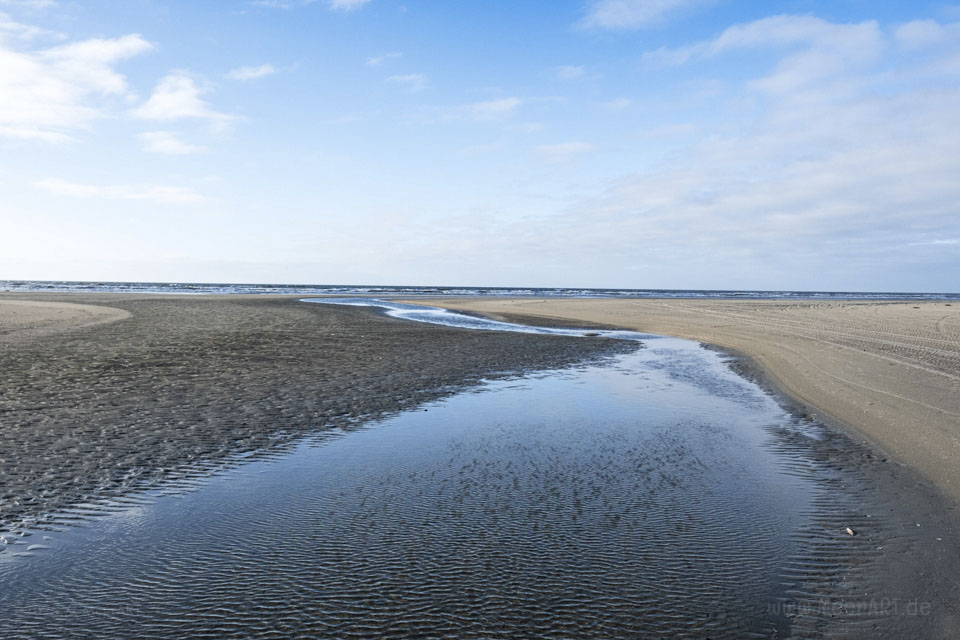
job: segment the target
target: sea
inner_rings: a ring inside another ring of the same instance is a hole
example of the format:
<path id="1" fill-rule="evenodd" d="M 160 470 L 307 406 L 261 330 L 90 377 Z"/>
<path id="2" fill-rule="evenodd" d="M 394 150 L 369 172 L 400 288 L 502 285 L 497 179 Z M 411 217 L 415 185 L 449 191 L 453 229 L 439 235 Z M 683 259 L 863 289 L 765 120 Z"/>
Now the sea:
<path id="1" fill-rule="evenodd" d="M 0 292 L 80 292 L 178 294 L 262 294 L 357 296 L 464 296 L 519 297 L 606 298 L 748 299 L 882 300 L 940 301 L 947 300 L 960 300 L 960 292 L 879 292 L 843 291 L 740 290 L 595 288 L 424 286 L 339 285 L 319 284 L 186 283 L 157 282 L 0 280 Z"/>

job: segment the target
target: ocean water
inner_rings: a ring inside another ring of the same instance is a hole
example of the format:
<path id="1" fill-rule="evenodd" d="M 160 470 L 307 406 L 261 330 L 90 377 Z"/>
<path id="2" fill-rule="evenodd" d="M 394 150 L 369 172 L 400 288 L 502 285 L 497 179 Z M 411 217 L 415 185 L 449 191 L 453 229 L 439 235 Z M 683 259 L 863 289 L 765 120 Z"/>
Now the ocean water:
<path id="1" fill-rule="evenodd" d="M 249 462 L 188 486 L 145 493 L 129 504 L 102 508 L 99 517 L 11 535 L 0 558 L 0 638 L 142 638 L 636 638 L 641 637 L 738 638 L 785 637 L 796 621 L 784 604 L 822 597 L 821 577 L 843 574 L 846 588 L 856 587 L 855 565 L 878 553 L 875 541 L 848 536 L 842 528 L 866 507 L 863 493 L 855 494 L 856 479 L 810 453 L 826 435 L 820 426 L 790 415 L 757 386 L 735 374 L 722 354 L 681 339 L 633 335 L 642 348 L 606 363 L 488 382 L 474 390 L 351 430 L 321 431 L 289 452 Z M 353 302 L 380 305 L 398 317 L 456 325 L 460 316 L 370 300 Z M 495 323 L 478 329 L 517 330 L 514 325 Z"/>
<path id="2" fill-rule="evenodd" d="M 25 292 L 92 292 L 115 293 L 200 294 L 281 294 L 304 295 L 419 296 L 470 295 L 489 296 L 562 297 L 611 297 L 753 299 L 890 300 L 960 300 L 960 293 L 840 292 L 796 291 L 620 289 L 582 288 L 529 288 L 414 286 L 365 286 L 274 284 L 127 282 L 95 282 L 0 280 L 0 291 Z"/>

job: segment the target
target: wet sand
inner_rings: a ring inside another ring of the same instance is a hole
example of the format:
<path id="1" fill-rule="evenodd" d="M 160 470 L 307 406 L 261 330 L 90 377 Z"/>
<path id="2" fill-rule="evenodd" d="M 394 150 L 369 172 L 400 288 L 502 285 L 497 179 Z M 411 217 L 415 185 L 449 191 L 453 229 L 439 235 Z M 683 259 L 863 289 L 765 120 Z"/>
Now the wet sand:
<path id="1" fill-rule="evenodd" d="M 884 533 L 874 525 L 853 540 L 837 528 L 792 539 L 823 487 L 824 469 L 805 452 L 782 450 L 780 436 L 763 427 L 773 423 L 802 437 L 808 430 L 756 387 L 732 374 L 720 355 L 675 338 L 658 338 L 610 363 L 486 383 L 481 387 L 348 433 L 328 432 L 285 454 L 230 470 L 187 491 L 65 531 L 39 532 L 11 545 L 17 556 L 1 566 L 0 637 L 211 638 L 296 637 L 327 638 L 784 638 L 790 622 L 776 607 L 801 599 L 834 572 L 842 571 L 849 584 L 869 576 L 871 550 Z M 847 523 L 862 526 L 836 499 L 828 512 Z M 855 627 L 871 629 L 880 621 L 870 616 Z M 803 551 L 815 543 L 824 552 L 808 558 Z M 783 473 L 788 464 L 804 468 L 804 473 Z"/>
<path id="2" fill-rule="evenodd" d="M 302 304 L 292 297 L 187 297 L 119 295 L 32 295 L 0 295 L 5 322 L 0 346 L 0 418 L 5 435 L 0 444 L 0 528 L 15 526 L 51 509 L 121 495 L 154 482 L 212 468 L 242 451 L 283 451 L 303 435 L 330 426 L 355 426 L 360 418 L 390 414 L 455 391 L 493 374 L 564 366 L 636 347 L 626 342 L 452 329 L 399 321 L 366 309 Z M 954 509 L 908 467 L 894 464 L 836 432 L 812 438 L 788 429 L 775 434 L 783 451 L 796 451 L 806 462 L 788 471 L 824 484 L 811 505 L 809 525 L 795 534 L 803 550 L 785 559 L 786 607 L 811 604 L 810 611 L 789 611 L 796 637 L 842 637 L 831 631 L 841 618 L 848 637 L 874 637 L 881 628 L 891 637 L 951 637 L 958 625 L 957 592 L 958 550 Z M 647 301 L 461 301 L 449 304 L 494 314 L 553 325 L 595 323 L 666 334 L 688 331 L 691 337 L 755 356 L 757 364 L 781 342 L 814 359 L 818 352 L 802 340 L 878 358 L 892 358 L 900 352 L 869 352 L 870 342 L 903 345 L 857 317 L 839 325 L 829 324 L 844 306 L 671 300 L 646 324 L 624 312 Z M 931 605 L 933 613 L 918 619 L 907 612 L 883 610 L 878 617 L 835 608 L 889 602 Z M 747 530 L 736 538 L 745 545 L 756 544 L 757 518 L 734 519 Z M 757 333 L 771 346 L 756 354 L 744 346 Z M 950 334 L 950 316 L 934 321 L 934 328 Z M 920 344 L 916 367 L 929 367 Z M 744 341 L 707 339 L 727 333 Z M 844 534 L 845 526 L 856 528 L 857 536 Z M 578 315 L 561 308 L 578 304 Z M 886 307 L 869 303 L 858 311 Z M 805 339 L 799 326 L 816 335 Z M 54 306 L 23 303 L 37 300 Z"/>
<path id="3" fill-rule="evenodd" d="M 8 530 L 51 510 L 122 495 L 150 483 L 200 471 L 242 452 L 276 449 L 310 432 L 412 407 L 499 373 L 566 366 L 596 356 L 635 348 L 620 341 L 466 331 L 394 320 L 369 309 L 302 304 L 297 297 L 230 296 L 212 297 L 88 294 L 0 294 L 0 531 Z"/>
<path id="4" fill-rule="evenodd" d="M 816 419 L 847 428 L 922 474 L 955 503 L 960 503 L 960 306 L 942 302 L 862 302 L 624 299 L 609 300 L 485 299 L 444 299 L 441 306 L 510 319 L 554 325 L 562 322 L 591 323 L 697 340 L 746 356 L 767 381 L 799 403 Z M 437 299 L 420 301 L 425 304 L 438 304 Z"/>

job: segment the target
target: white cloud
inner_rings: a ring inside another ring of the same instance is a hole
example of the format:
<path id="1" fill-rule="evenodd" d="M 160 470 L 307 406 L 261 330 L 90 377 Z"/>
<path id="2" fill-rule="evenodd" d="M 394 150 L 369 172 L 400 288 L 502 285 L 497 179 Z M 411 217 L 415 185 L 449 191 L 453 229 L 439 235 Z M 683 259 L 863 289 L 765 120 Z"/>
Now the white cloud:
<path id="1" fill-rule="evenodd" d="M 248 3 L 252 6 L 280 9 L 290 9 L 314 4 L 320 0 L 252 0 Z M 326 0 L 326 4 L 330 10 L 336 11 L 349 12 L 359 9 L 370 2 L 372 0 Z"/>
<path id="2" fill-rule="evenodd" d="M 369 3 L 372 0 L 329 0 L 329 5 L 331 9 L 341 11 L 348 12 L 356 10 Z"/>
<path id="3" fill-rule="evenodd" d="M 558 206 L 556 183 L 533 191 L 508 205 L 509 195 L 437 224 L 423 224 L 420 236 L 412 233 L 407 218 L 381 231 L 382 239 L 373 249 L 392 259 L 415 248 L 423 260 L 448 265 L 452 273 L 489 274 L 489 264 L 510 264 L 509 279 L 520 269 L 528 280 L 563 284 L 583 277 L 599 286 L 834 289 L 859 290 L 955 290 L 959 261 L 957 204 L 960 200 L 960 75 L 938 63 L 955 57 L 960 41 L 924 56 L 904 56 L 892 43 L 892 31 L 866 57 L 851 53 L 852 68 L 811 75 L 802 83 L 783 83 L 781 92 L 769 93 L 762 82 L 799 52 L 845 54 L 839 40 L 851 35 L 854 48 L 861 38 L 872 47 L 876 42 L 871 29 L 828 24 L 820 36 L 803 35 L 819 28 L 815 26 L 744 51 L 764 64 L 739 66 L 720 92 L 703 93 L 691 110 L 711 115 L 687 125 L 689 112 L 663 108 L 661 121 L 646 120 L 641 138 L 634 129 L 623 141 L 624 163 L 637 162 L 616 180 L 605 179 L 587 196 L 580 182 Z M 686 96 L 688 89 L 665 87 L 657 95 L 667 103 Z M 557 167 L 556 177 L 574 182 L 585 175 L 572 167 Z M 720 62 L 711 62 L 708 72 L 716 74 Z M 843 92 L 835 91 L 838 80 L 847 85 Z M 533 153 L 550 153 L 550 145 Z"/>
<path id="4" fill-rule="evenodd" d="M 398 58 L 402 57 L 403 54 L 399 52 L 391 52 L 378 56 L 374 56 L 367 58 L 366 63 L 369 66 L 378 66 L 389 60 Z"/>
<path id="5" fill-rule="evenodd" d="M 255 6 L 268 8 L 289 9 L 305 3 L 301 2 L 293 2 L 285 0 L 252 0 L 248 3 L 252 6 Z"/>
<path id="6" fill-rule="evenodd" d="M 481 121 L 500 120 L 512 117 L 525 101 L 517 96 L 479 102 L 460 106 L 453 111 L 453 115 L 468 119 Z"/>
<path id="7" fill-rule="evenodd" d="M 387 78 L 388 82 L 399 85 L 411 92 L 418 92 L 424 89 L 427 85 L 427 79 L 425 75 L 421 74 L 408 74 L 404 75 L 395 75 Z"/>
<path id="8" fill-rule="evenodd" d="M 185 155 L 199 153 L 205 151 L 205 147 L 189 144 L 179 139 L 175 134 L 165 131 L 154 131 L 142 133 L 138 136 L 144 144 L 144 150 L 153 153 L 169 155 Z"/>
<path id="9" fill-rule="evenodd" d="M 32 10 L 41 10 L 51 8 L 59 4 L 53 0 L 0 0 L 0 5 L 10 6 Z"/>
<path id="10" fill-rule="evenodd" d="M 112 39 L 92 39 L 59 46 L 42 52 L 40 56 L 64 75 L 71 77 L 74 81 L 103 93 L 121 94 L 127 91 L 126 79 L 111 68 L 115 62 L 133 57 L 152 48 L 140 35 L 129 35 L 120 38 Z"/>
<path id="11" fill-rule="evenodd" d="M 632 105 L 632 101 L 628 98 L 620 97 L 600 104 L 600 106 L 607 110 L 616 111 L 620 111 L 628 108 Z"/>
<path id="12" fill-rule="evenodd" d="M 252 6 L 255 6 L 278 9 L 291 9 L 297 7 L 311 5 L 319 0 L 252 0 L 248 3 Z"/>
<path id="13" fill-rule="evenodd" d="M 652 235 L 676 236 L 670 228 L 691 230 L 688 243 L 674 236 L 674 247 L 706 243 L 717 249 L 726 246 L 779 248 L 788 251 L 804 246 L 831 253 L 845 248 L 816 244 L 829 240 L 842 243 L 874 237 L 878 248 L 914 231 L 955 228 L 953 204 L 960 196 L 960 186 L 951 176 L 960 175 L 960 157 L 945 151 L 960 143 L 960 118 L 951 106 L 960 96 L 956 90 L 931 99 L 917 94 L 898 98 L 868 98 L 856 104 L 769 115 L 746 134 L 705 139 L 690 150 L 681 166 L 625 178 L 592 206 L 615 219 L 626 215 L 639 235 L 645 226 Z"/>
<path id="14" fill-rule="evenodd" d="M 642 130 L 636 132 L 637 137 L 641 139 L 647 139 L 666 138 L 675 140 L 688 138 L 701 132 L 701 126 L 691 123 L 677 123 L 675 124 L 665 124 Z"/>
<path id="15" fill-rule="evenodd" d="M 780 15 L 729 27 L 715 39 L 676 49 L 663 48 L 643 54 L 642 61 L 648 65 L 680 65 L 734 51 L 752 49 L 800 49 L 781 59 L 773 73 L 766 77 L 755 79 L 751 87 L 772 92 L 786 92 L 827 78 L 855 73 L 878 59 L 886 47 L 885 38 L 876 22 L 871 21 L 855 24 L 837 24 L 809 16 Z"/>
<path id="16" fill-rule="evenodd" d="M 118 63 L 149 50 L 153 47 L 139 35 L 133 34 L 113 39 L 90 39 L 41 50 L 25 51 L 8 48 L 0 41 L 0 134 L 9 137 L 54 141 L 70 140 L 72 132 L 89 126 L 91 122 L 105 115 L 109 111 L 111 97 L 130 97 L 126 80 L 115 68 Z"/>
<path id="17" fill-rule="evenodd" d="M 534 121 L 517 123 L 507 126 L 508 130 L 523 134 L 530 134 L 542 131 L 545 127 L 543 123 Z"/>
<path id="18" fill-rule="evenodd" d="M 233 79 L 243 81 L 257 79 L 271 75 L 277 72 L 276 68 L 271 64 L 264 64 L 257 66 L 245 66 L 234 69 L 227 73 L 227 77 Z"/>
<path id="19" fill-rule="evenodd" d="M 191 76 L 178 73 L 168 75 L 161 79 L 148 100 L 132 112 L 136 118 L 161 121 L 171 121 L 181 119 L 203 119 L 211 122 L 218 127 L 225 126 L 235 119 L 233 116 L 215 111 L 201 96 L 211 91 L 208 87 L 200 86 Z"/>
<path id="20" fill-rule="evenodd" d="M 559 66 L 554 68 L 554 71 L 558 79 L 567 81 L 574 80 L 581 78 L 585 75 L 586 71 L 584 66 Z"/>
<path id="21" fill-rule="evenodd" d="M 0 136 L 16 139 L 29 140 L 37 140 L 45 142 L 53 143 L 66 142 L 74 139 L 70 136 L 60 132 L 45 130 L 46 129 L 18 126 L 0 126 Z"/>
<path id="22" fill-rule="evenodd" d="M 205 197 L 189 188 L 170 186 L 151 185 L 131 186 L 103 186 L 80 184 L 57 179 L 45 179 L 34 183 L 35 187 L 60 195 L 77 198 L 87 198 L 126 201 L 149 201 L 162 204 L 193 204 L 205 201 Z"/>
<path id="23" fill-rule="evenodd" d="M 634 29 L 648 26 L 662 22 L 668 15 L 684 10 L 708 4 L 710 0 L 592 0 L 589 4 L 587 14 L 581 23 L 588 27 L 617 30 Z"/>
<path id="24" fill-rule="evenodd" d="M 675 49 L 663 48 L 643 54 L 642 59 L 646 63 L 666 65 L 681 65 L 697 59 L 708 58 L 732 51 L 755 48 L 786 47 L 801 45 L 812 45 L 843 50 L 851 49 L 860 44 L 868 44 L 872 58 L 882 37 L 877 24 L 872 21 L 855 24 L 835 24 L 816 17 L 797 15 L 780 15 L 731 26 L 714 39 Z"/>
<path id="25" fill-rule="evenodd" d="M 728 29 L 723 37 L 695 47 L 691 61 L 737 48 L 762 46 L 776 72 L 740 80 L 731 93 L 739 98 L 759 97 L 748 111 L 725 103 L 725 96 L 713 96 L 706 105 L 718 115 L 714 123 L 699 122 L 697 128 L 664 126 L 650 132 L 683 146 L 663 145 L 669 161 L 651 163 L 651 168 L 626 175 L 596 196 L 572 202 L 566 212 L 528 223 L 545 231 L 537 240 L 573 255 L 604 255 L 608 264 L 637 265 L 646 277 L 673 278 L 680 272 L 690 281 L 738 286 L 740 282 L 778 286 L 803 281 L 813 289 L 817 283 L 799 273 L 821 274 L 835 270 L 830 286 L 856 286 L 857 282 L 894 288 L 909 268 L 918 273 L 956 248 L 957 204 L 960 200 L 960 108 L 960 84 L 956 75 L 922 76 L 915 71 L 929 62 L 899 57 L 873 24 L 841 25 L 810 19 L 780 20 Z M 828 69 L 811 73 L 797 63 L 801 60 L 824 60 Z M 520 227 L 511 235 L 522 238 L 531 230 Z M 944 51 L 940 58 L 950 58 L 956 52 Z M 714 275 L 721 264 L 723 280 Z M 835 91 L 841 79 L 845 90 Z"/>
<path id="26" fill-rule="evenodd" d="M 916 20 L 900 25 L 894 32 L 895 38 L 902 47 L 909 49 L 918 49 L 939 44 L 947 37 L 947 28 L 933 20 Z"/>
<path id="27" fill-rule="evenodd" d="M 534 149 L 547 161 L 553 163 L 566 163 L 591 152 L 595 151 L 595 146 L 591 144 L 583 142 L 568 142 L 564 143 L 539 145 Z"/>
<path id="28" fill-rule="evenodd" d="M 28 25 L 14 21 L 5 12 L 0 11 L 0 36 L 7 35 L 26 41 L 32 40 L 43 37 L 53 39 L 61 40 L 65 38 L 63 34 L 32 25 Z"/>
<path id="29" fill-rule="evenodd" d="M 948 238 L 950 239 L 944 239 L 922 240 L 910 242 L 910 246 L 949 246 L 960 245 L 960 239 Z"/>

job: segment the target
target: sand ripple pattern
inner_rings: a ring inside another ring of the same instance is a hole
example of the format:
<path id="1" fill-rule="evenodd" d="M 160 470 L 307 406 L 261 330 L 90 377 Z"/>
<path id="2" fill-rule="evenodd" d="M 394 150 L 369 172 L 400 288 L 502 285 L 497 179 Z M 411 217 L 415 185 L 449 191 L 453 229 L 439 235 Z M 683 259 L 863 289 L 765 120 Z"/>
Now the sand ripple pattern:
<path id="1" fill-rule="evenodd" d="M 778 470 L 763 425 L 770 418 L 790 419 L 771 402 L 762 410 L 697 389 L 654 366 L 667 354 L 639 351 L 634 364 L 489 385 L 487 392 L 461 395 L 422 411 L 402 414 L 378 426 L 302 445 L 291 455 L 250 463 L 209 481 L 191 493 L 105 516 L 83 528 L 50 534 L 49 549 L 8 566 L 0 605 L 6 613 L 0 631 L 4 638 L 140 637 L 503 638 L 769 637 L 785 627 L 786 618 L 768 615 L 769 601 L 779 590 L 779 559 L 797 544 L 790 537 L 801 514 L 782 499 L 789 493 L 802 505 L 812 493 L 802 480 Z M 708 359 L 707 367 L 722 367 L 719 357 L 687 342 L 688 348 Z"/>
<path id="2" fill-rule="evenodd" d="M 142 488 L 228 461 L 239 453 L 275 448 L 322 428 L 352 424 L 357 418 L 382 416 L 440 397 L 498 373 L 563 366 L 602 354 L 636 348 L 619 341 L 457 330 L 391 319 L 365 309 L 303 304 L 294 299 L 253 298 L 173 298 L 129 295 L 85 296 L 82 301 L 106 305 L 129 317 L 113 322 L 45 336 L 42 340 L 0 342 L 0 533 L 35 523 L 40 516 L 68 505 L 115 499 Z M 62 295 L 62 303 L 78 299 Z"/>
<path id="3" fill-rule="evenodd" d="M 681 340 L 661 339 L 609 366 L 497 382 L 362 429 L 330 432 L 283 455 L 247 463 L 176 496 L 150 498 L 76 528 L 30 535 L 11 546 L 21 555 L 0 563 L 0 637 L 9 638 L 772 638 L 881 637 L 900 621 L 866 611 L 834 610 L 833 605 L 855 609 L 871 598 L 890 594 L 870 590 L 878 567 L 908 556 L 915 539 L 897 529 L 899 517 L 878 500 L 867 470 L 882 462 L 838 435 L 784 412 L 769 398 L 733 375 L 720 355 Z"/>

